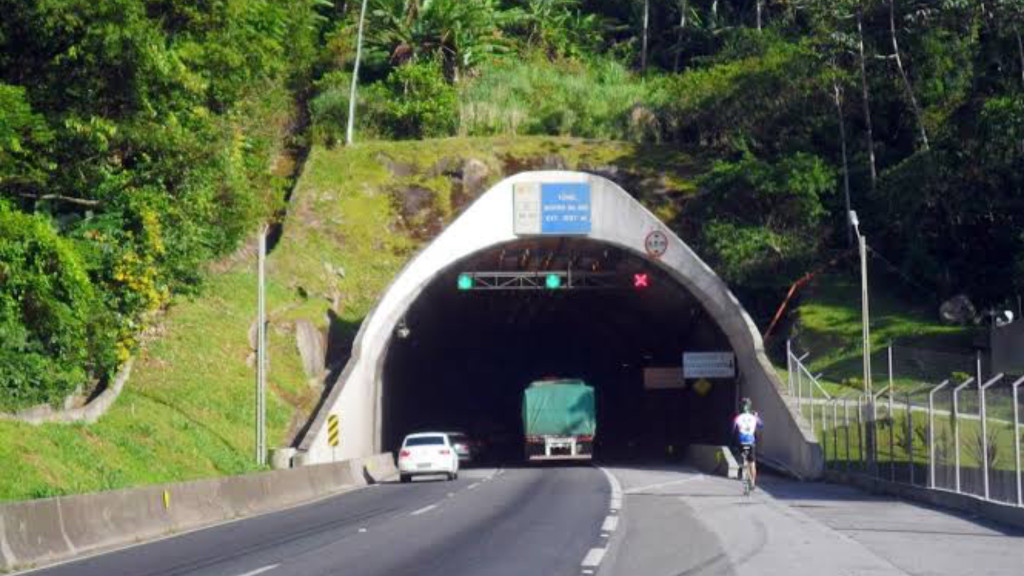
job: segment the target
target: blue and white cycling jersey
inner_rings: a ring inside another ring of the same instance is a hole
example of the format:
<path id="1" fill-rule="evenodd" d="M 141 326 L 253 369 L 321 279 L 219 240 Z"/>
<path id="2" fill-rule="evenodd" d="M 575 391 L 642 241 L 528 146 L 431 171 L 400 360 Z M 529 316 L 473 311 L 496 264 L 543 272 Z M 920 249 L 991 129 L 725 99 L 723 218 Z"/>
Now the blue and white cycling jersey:
<path id="1" fill-rule="evenodd" d="M 747 413 L 740 413 L 734 420 L 734 429 L 738 434 L 740 444 L 745 445 L 755 445 L 756 441 L 755 434 L 757 430 L 763 427 L 763 422 L 759 415 Z"/>

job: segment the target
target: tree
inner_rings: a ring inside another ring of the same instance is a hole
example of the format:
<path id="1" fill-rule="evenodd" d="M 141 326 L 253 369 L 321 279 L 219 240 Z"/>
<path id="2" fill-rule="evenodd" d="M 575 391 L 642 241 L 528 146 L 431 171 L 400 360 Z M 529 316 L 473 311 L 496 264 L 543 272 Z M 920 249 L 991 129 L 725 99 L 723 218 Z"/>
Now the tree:
<path id="1" fill-rule="evenodd" d="M 461 77 L 478 66 L 489 57 L 505 52 L 510 45 L 500 31 L 510 15 L 498 6 L 497 0 L 375 0 L 375 9 L 371 12 L 370 39 L 373 48 L 385 53 L 392 65 L 400 65 L 406 62 L 435 58 L 441 62 L 446 75 L 450 81 L 457 83 Z"/>
<path id="2" fill-rule="evenodd" d="M 925 150 L 930 150 L 930 145 L 928 135 L 922 117 L 922 113 L 906 70 L 904 66 L 898 40 L 895 10 L 895 0 L 888 0 L 889 31 L 892 48 L 892 53 L 890 57 L 895 63 L 914 117 L 919 133 L 920 140 Z"/>

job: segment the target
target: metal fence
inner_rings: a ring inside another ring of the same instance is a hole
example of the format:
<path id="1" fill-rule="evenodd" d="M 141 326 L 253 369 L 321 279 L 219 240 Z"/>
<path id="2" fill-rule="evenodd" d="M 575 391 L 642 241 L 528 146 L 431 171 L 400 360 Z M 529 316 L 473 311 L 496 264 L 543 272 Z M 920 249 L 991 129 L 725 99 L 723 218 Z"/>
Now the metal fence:
<path id="1" fill-rule="evenodd" d="M 872 356 L 872 381 L 865 387 L 862 378 L 851 377 L 850 366 L 832 367 L 815 373 L 808 353 L 795 351 L 792 342 L 787 343 L 788 391 L 822 447 L 828 469 L 868 475 L 891 481 L 979 496 L 984 499 L 1024 507 L 1022 488 L 1022 440 L 1021 399 L 1024 376 L 986 373 L 985 362 L 979 357 L 916 349 L 891 347 Z"/>

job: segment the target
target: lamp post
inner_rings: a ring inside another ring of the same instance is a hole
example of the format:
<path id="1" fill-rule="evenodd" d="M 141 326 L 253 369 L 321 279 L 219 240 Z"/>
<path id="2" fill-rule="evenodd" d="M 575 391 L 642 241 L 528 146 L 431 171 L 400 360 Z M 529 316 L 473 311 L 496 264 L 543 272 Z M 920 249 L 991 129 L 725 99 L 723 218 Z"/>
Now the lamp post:
<path id="1" fill-rule="evenodd" d="M 850 223 L 853 227 L 857 236 L 860 259 L 861 271 L 862 334 L 863 346 L 863 391 L 869 403 L 868 410 L 871 415 L 871 424 L 867 436 L 868 469 L 874 473 L 875 459 L 875 441 L 874 398 L 872 382 L 870 340 L 870 324 L 866 238 L 861 233 L 859 226 L 859 221 L 856 211 L 850 210 L 848 214 Z"/>
<path id="2" fill-rule="evenodd" d="M 357 32 L 357 38 L 356 57 L 353 68 L 350 92 L 349 108 L 346 131 L 346 146 L 352 145 L 354 141 L 354 134 L 357 90 L 359 69 L 361 60 L 364 30 L 365 17 L 367 9 L 367 0 L 363 0 L 361 6 Z"/>

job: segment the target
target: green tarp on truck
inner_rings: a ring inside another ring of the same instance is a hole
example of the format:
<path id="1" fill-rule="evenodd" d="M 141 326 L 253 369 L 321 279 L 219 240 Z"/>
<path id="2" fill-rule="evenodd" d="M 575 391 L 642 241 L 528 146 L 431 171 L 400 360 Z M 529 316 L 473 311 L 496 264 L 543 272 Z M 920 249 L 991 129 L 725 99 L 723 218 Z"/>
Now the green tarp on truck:
<path id="1" fill-rule="evenodd" d="M 530 436 L 594 436 L 596 432 L 596 411 L 594 389 L 580 380 L 556 380 L 535 382 L 524 391 L 522 410 L 525 435 Z"/>

